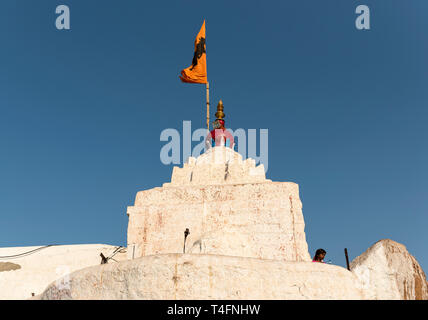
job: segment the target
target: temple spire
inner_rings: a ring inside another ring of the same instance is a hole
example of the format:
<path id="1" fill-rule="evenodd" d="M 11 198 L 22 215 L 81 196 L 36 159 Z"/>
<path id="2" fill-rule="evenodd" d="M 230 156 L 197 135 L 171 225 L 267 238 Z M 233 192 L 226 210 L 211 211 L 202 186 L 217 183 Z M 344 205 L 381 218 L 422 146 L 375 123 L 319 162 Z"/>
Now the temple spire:
<path id="1" fill-rule="evenodd" d="M 223 111 L 224 109 L 224 108 L 222 100 L 220 100 L 217 106 L 217 113 L 216 111 L 215 115 L 217 119 L 215 120 L 223 120 L 224 117 L 225 119 L 225 115 Z"/>

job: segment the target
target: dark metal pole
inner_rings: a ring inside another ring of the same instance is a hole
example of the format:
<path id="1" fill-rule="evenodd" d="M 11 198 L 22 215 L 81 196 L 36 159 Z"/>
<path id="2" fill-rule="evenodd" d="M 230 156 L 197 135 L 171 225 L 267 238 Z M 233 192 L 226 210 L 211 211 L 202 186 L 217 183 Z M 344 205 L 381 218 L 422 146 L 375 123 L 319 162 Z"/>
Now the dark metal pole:
<path id="1" fill-rule="evenodd" d="M 350 272 L 350 268 L 349 261 L 347 248 L 344 249 L 346 260 L 347 268 Z"/>

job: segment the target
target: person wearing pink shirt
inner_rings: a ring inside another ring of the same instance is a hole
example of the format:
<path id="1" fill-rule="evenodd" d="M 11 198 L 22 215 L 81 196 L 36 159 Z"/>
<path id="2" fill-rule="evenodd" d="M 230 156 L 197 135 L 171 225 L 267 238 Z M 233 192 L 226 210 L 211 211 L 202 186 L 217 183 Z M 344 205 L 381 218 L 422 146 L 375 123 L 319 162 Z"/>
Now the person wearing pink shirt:
<path id="1" fill-rule="evenodd" d="M 225 115 L 223 111 L 224 107 L 221 99 L 217 106 L 216 119 L 213 123 L 213 129 L 207 136 L 205 142 L 207 146 L 215 147 L 216 146 L 223 146 L 228 147 L 232 149 L 234 148 L 234 138 L 232 134 L 225 128 L 225 121 L 224 119 Z"/>

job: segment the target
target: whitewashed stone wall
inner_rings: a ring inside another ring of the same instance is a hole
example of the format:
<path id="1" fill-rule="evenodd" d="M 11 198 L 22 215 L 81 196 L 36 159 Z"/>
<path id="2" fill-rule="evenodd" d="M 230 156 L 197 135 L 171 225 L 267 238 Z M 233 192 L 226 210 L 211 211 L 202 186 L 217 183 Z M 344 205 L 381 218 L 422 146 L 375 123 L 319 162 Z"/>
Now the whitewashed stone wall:
<path id="1" fill-rule="evenodd" d="M 182 168 L 174 167 L 171 179 L 171 183 L 164 184 L 164 186 L 202 185 L 225 184 L 230 184 L 237 183 L 239 184 L 272 181 L 265 178 L 265 173 L 263 164 L 255 166 L 255 160 L 250 158 L 243 161 L 241 155 L 229 148 L 223 147 L 215 147 L 208 150 L 197 158 L 190 157 Z"/>
<path id="2" fill-rule="evenodd" d="M 74 271 L 90 266 L 99 265 L 101 261 L 100 253 L 102 253 L 107 257 L 115 251 L 116 247 L 102 244 L 87 244 L 85 245 L 65 245 L 48 247 L 30 254 L 18 257 L 19 258 L 0 259 L 0 299 L 26 299 L 31 298 L 33 293 L 37 296 L 52 282 Z M 10 247 L 8 248 L 0 248 L 0 256 L 10 256 L 27 252 L 41 247 Z M 113 257 L 119 261 L 126 258 L 126 253 L 118 253 Z M 1 266 L 9 266 L 7 269 Z M 66 284 L 57 283 L 61 286 Z"/>
<path id="3" fill-rule="evenodd" d="M 171 182 L 162 187 L 138 192 L 134 206 L 128 207 L 128 258 L 132 259 L 153 254 L 182 253 L 184 242 L 184 230 L 189 227 L 190 233 L 186 242 L 186 253 L 212 254 L 292 261 L 310 261 L 304 229 L 304 223 L 298 185 L 290 182 L 275 182 L 265 179 L 264 167 L 256 167 L 251 159 L 243 161 L 239 154 L 226 147 L 215 147 L 195 160 L 191 158 L 184 168 L 174 168 Z"/>

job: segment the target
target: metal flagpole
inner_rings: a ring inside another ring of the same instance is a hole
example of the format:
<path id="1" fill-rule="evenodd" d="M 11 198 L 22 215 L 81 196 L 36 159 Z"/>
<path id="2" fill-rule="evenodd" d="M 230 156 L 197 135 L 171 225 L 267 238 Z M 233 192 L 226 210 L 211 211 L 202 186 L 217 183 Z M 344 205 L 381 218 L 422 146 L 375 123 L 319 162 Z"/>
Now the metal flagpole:
<path id="1" fill-rule="evenodd" d="M 209 83 L 207 80 L 206 87 L 206 99 L 207 103 L 206 101 L 207 107 L 207 129 L 209 132 L 209 123 L 210 119 L 209 110 Z"/>

